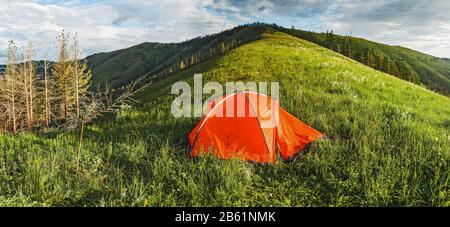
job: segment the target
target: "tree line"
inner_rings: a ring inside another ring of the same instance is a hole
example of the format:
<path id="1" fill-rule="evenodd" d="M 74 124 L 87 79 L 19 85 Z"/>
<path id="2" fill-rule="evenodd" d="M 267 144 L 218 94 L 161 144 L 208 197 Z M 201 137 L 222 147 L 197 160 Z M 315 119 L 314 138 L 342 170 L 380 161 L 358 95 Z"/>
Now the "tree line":
<path id="1" fill-rule="evenodd" d="M 216 34 L 202 36 L 180 43 L 183 48 L 180 52 L 173 55 L 176 61 L 169 64 L 165 65 L 161 71 L 155 72 L 151 75 L 155 78 L 163 78 L 202 62 L 224 54 L 240 46 L 258 39 L 260 38 L 262 34 L 270 29 L 270 26 L 263 23 L 254 22 L 256 23 L 240 25 L 231 29 L 228 29 Z"/>
<path id="2" fill-rule="evenodd" d="M 284 28 L 277 25 L 272 25 L 277 29 L 286 33 L 309 41 L 334 51 L 377 70 L 390 74 L 400 78 L 417 84 L 421 83 L 420 77 L 414 72 L 404 60 L 399 57 L 388 56 L 377 50 L 368 46 L 366 47 L 360 44 L 360 42 L 351 35 L 345 36 L 336 35 L 331 31 L 327 31 L 323 33 L 310 32 L 310 31 L 297 30 L 293 27 L 290 29 Z"/>
<path id="3" fill-rule="evenodd" d="M 241 45 L 242 41 L 236 39 L 235 37 L 231 39 L 218 39 L 211 45 L 207 48 L 203 48 L 202 50 L 191 53 L 186 56 L 180 57 L 178 61 L 174 64 L 170 66 L 166 69 L 156 75 L 156 77 L 166 77 L 175 73 L 183 70 L 197 64 L 223 54 Z"/>

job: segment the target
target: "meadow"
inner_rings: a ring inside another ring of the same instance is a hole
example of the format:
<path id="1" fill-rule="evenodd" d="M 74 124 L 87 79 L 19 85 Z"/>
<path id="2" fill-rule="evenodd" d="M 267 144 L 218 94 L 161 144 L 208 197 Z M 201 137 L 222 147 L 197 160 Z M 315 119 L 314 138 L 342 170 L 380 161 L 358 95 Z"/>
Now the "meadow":
<path id="1" fill-rule="evenodd" d="M 450 206 L 450 99 L 424 88 L 377 71 L 329 50 L 306 41 L 277 32 L 265 35 L 259 40 L 236 48 L 225 55 L 196 65 L 169 78 L 155 82 L 137 95 L 136 107 L 121 110 L 115 117 L 108 117 L 86 127 L 81 151 L 80 172 L 76 172 L 79 131 L 46 133 L 24 133 L 0 136 L 0 206 Z M 191 158 L 184 139 L 199 120 L 195 118 L 174 118 L 170 113 L 171 104 L 175 96 L 170 94 L 170 86 L 181 79 L 193 84 L 193 73 L 202 73 L 204 80 L 224 83 L 228 81 L 280 81 L 281 105 L 290 113 L 327 135 L 336 137 L 335 141 L 326 140 L 315 142 L 309 153 L 294 162 L 286 163 L 280 159 L 276 165 L 261 165 L 238 160 L 219 160 L 210 156 Z"/>

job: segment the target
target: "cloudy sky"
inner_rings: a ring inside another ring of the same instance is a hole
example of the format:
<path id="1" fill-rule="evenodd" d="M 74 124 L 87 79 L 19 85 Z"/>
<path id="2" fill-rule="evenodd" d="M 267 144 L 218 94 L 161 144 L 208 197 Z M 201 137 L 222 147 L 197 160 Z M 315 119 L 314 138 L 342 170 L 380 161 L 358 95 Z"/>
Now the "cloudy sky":
<path id="1" fill-rule="evenodd" d="M 5 63 L 5 54 L 8 40 L 13 40 L 22 48 L 30 40 L 36 45 L 37 58 L 42 58 L 46 49 L 49 49 L 53 57 L 56 46 L 54 41 L 57 34 L 63 30 L 78 34 L 85 55 L 124 48 L 147 41 L 162 42 L 177 42 L 198 36 L 217 32 L 240 24 L 258 21 L 278 24 L 287 27 L 294 26 L 299 29 L 319 31 L 333 30 L 339 34 L 349 34 L 389 44 L 405 46 L 440 57 L 450 57 L 450 1 L 446 0 L 269 0 L 72 0 L 68 1 L 48 0 L 0 0 L 0 63 Z"/>

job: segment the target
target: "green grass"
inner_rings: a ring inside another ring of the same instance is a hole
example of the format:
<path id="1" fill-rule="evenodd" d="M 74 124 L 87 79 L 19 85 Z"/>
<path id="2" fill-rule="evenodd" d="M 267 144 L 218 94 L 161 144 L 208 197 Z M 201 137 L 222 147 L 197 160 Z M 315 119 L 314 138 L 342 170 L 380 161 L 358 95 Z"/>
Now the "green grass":
<path id="1" fill-rule="evenodd" d="M 364 64 L 368 63 L 367 57 L 369 49 L 372 54 L 383 57 L 382 62 L 386 60 L 397 65 L 397 73 L 390 72 L 400 78 L 405 80 L 414 82 L 418 84 L 422 84 L 428 88 L 448 96 L 450 93 L 450 65 L 448 59 L 436 57 L 407 48 L 399 46 L 393 46 L 375 42 L 361 38 L 351 37 L 351 58 Z M 333 50 L 348 56 L 348 48 L 349 36 L 333 35 L 331 43 L 329 34 L 325 33 L 319 33 L 296 30 L 279 27 L 277 29 L 293 36 L 305 39 Z M 380 66 L 376 61 L 371 63 L 373 68 L 386 72 L 388 71 L 387 66 Z M 400 64 L 404 67 L 399 68 Z"/>
<path id="2" fill-rule="evenodd" d="M 224 56 L 199 64 L 172 77 L 155 83 L 137 96 L 142 102 L 134 109 L 120 111 L 116 119 L 108 119 L 87 127 L 82 152 L 81 173 L 76 173 L 76 152 L 78 132 L 41 135 L 26 133 L 16 136 L 6 135 L 0 136 L 0 206 L 267 206 L 450 206 L 450 107 L 449 99 L 418 86 L 379 72 L 311 43 L 280 33 L 266 35 L 261 39 L 233 50 Z M 292 163 L 279 162 L 275 165 L 259 165 L 237 160 L 223 161 L 212 157 L 190 158 L 183 139 L 200 119 L 173 118 L 170 113 L 170 106 L 174 96 L 170 94 L 170 85 L 180 79 L 193 83 L 192 74 L 202 72 L 206 81 L 280 81 L 282 106 L 294 115 L 328 135 L 337 137 L 337 141 L 321 141 L 312 146 L 311 152 L 302 159 Z"/>
<path id="3" fill-rule="evenodd" d="M 258 39 L 265 33 L 269 31 L 281 31 L 340 52 L 348 57 L 348 37 L 334 34 L 331 43 L 327 34 L 289 29 L 273 25 L 255 23 L 236 27 L 220 33 L 194 39 L 180 43 L 163 44 L 159 43 L 145 43 L 121 50 L 93 55 L 86 58 L 89 66 L 93 72 L 93 85 L 103 85 L 107 82 L 114 87 L 118 87 L 143 76 L 154 76 L 167 77 L 164 73 L 169 68 L 175 68 L 181 61 L 188 62 L 192 55 L 200 55 L 203 61 L 211 57 L 207 54 L 213 49 L 219 47 L 221 42 L 228 43 L 234 41 L 236 47 Z M 391 64 L 396 66 L 396 70 L 390 69 L 391 73 L 407 81 L 411 81 L 448 96 L 450 92 L 450 63 L 448 59 L 439 58 L 400 46 L 392 46 L 367 40 L 361 38 L 351 37 L 351 58 L 367 65 L 367 53 L 369 49 L 373 55 L 381 56 Z M 373 67 L 381 70 L 390 71 L 383 66 L 372 60 Z"/>
<path id="4" fill-rule="evenodd" d="M 86 59 L 89 67 L 93 72 L 92 83 L 94 86 L 108 84 L 114 87 L 119 87 L 128 84 L 128 83 L 141 77 L 152 77 L 156 76 L 161 77 L 167 77 L 166 73 L 170 69 L 174 69 L 183 61 L 185 65 L 189 63 L 194 55 L 202 61 L 206 59 L 210 59 L 216 56 L 216 52 L 210 57 L 210 53 L 214 48 L 217 52 L 222 43 L 227 44 L 233 42 L 235 46 L 239 46 L 257 39 L 266 31 L 273 28 L 265 25 L 254 26 L 244 25 L 238 26 L 220 33 L 199 37 L 180 43 L 144 43 L 124 49 L 106 53 L 95 54 L 87 57 Z M 175 74 L 170 71 L 171 75 Z"/>

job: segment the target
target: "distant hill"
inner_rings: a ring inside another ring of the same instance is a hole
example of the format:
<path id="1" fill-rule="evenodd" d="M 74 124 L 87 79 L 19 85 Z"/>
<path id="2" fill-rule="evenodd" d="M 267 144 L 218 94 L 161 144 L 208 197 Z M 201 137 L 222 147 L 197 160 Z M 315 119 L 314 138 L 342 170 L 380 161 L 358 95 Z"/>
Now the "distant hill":
<path id="1" fill-rule="evenodd" d="M 37 67 L 37 72 L 38 76 L 41 75 L 43 75 L 44 71 L 43 65 L 44 63 L 44 61 L 42 60 L 38 61 L 34 61 L 34 62 Z M 0 65 L 0 74 L 3 74 L 4 73 L 6 69 L 6 65 Z M 50 62 L 50 68 L 52 63 L 53 62 Z"/>
<path id="2" fill-rule="evenodd" d="M 428 88 L 446 95 L 450 94 L 450 60 L 438 58 L 403 47 L 386 45 L 359 38 L 337 35 L 330 33 L 318 33 L 286 28 L 275 25 L 256 23 L 254 24 L 244 25 L 216 34 L 197 38 L 180 43 L 163 44 L 159 43 L 145 43 L 125 49 L 106 53 L 97 54 L 87 57 L 88 63 L 93 71 L 93 80 L 95 85 L 108 82 L 115 86 L 119 86 L 142 76 L 161 77 L 171 75 L 178 71 L 226 52 L 237 47 L 260 38 L 265 31 L 280 31 L 305 40 L 318 44 L 371 67 L 417 84 L 423 84 Z"/>
<path id="3" fill-rule="evenodd" d="M 93 85 L 101 85 L 107 83 L 114 87 L 119 87 L 141 77 L 156 78 L 162 78 L 172 75 L 181 70 L 223 54 L 237 47 L 259 39 L 264 33 L 278 31 L 309 41 L 332 50 L 375 69 L 382 71 L 408 81 L 418 84 L 422 84 L 428 88 L 445 95 L 450 95 L 450 58 L 439 58 L 410 49 L 398 46 L 394 46 L 373 42 L 365 39 L 334 34 L 330 32 L 320 33 L 286 28 L 272 24 L 255 23 L 251 24 L 238 26 L 220 33 L 201 37 L 179 43 L 144 43 L 124 49 L 106 53 L 99 53 L 87 57 L 88 66 L 93 70 Z M 0 65 L 0 73 L 4 70 L 5 66 Z"/>
<path id="4" fill-rule="evenodd" d="M 238 46 L 258 39 L 268 29 L 272 29 L 268 26 L 239 26 L 232 29 L 217 34 L 200 37 L 180 43 L 171 43 L 167 44 L 157 43 L 144 43 L 125 49 L 107 53 L 95 54 L 86 58 L 89 66 L 93 72 L 93 84 L 102 84 L 107 82 L 114 86 L 120 86 L 138 78 L 144 76 L 150 76 L 165 77 L 190 66 L 207 60 L 224 53 Z"/>

